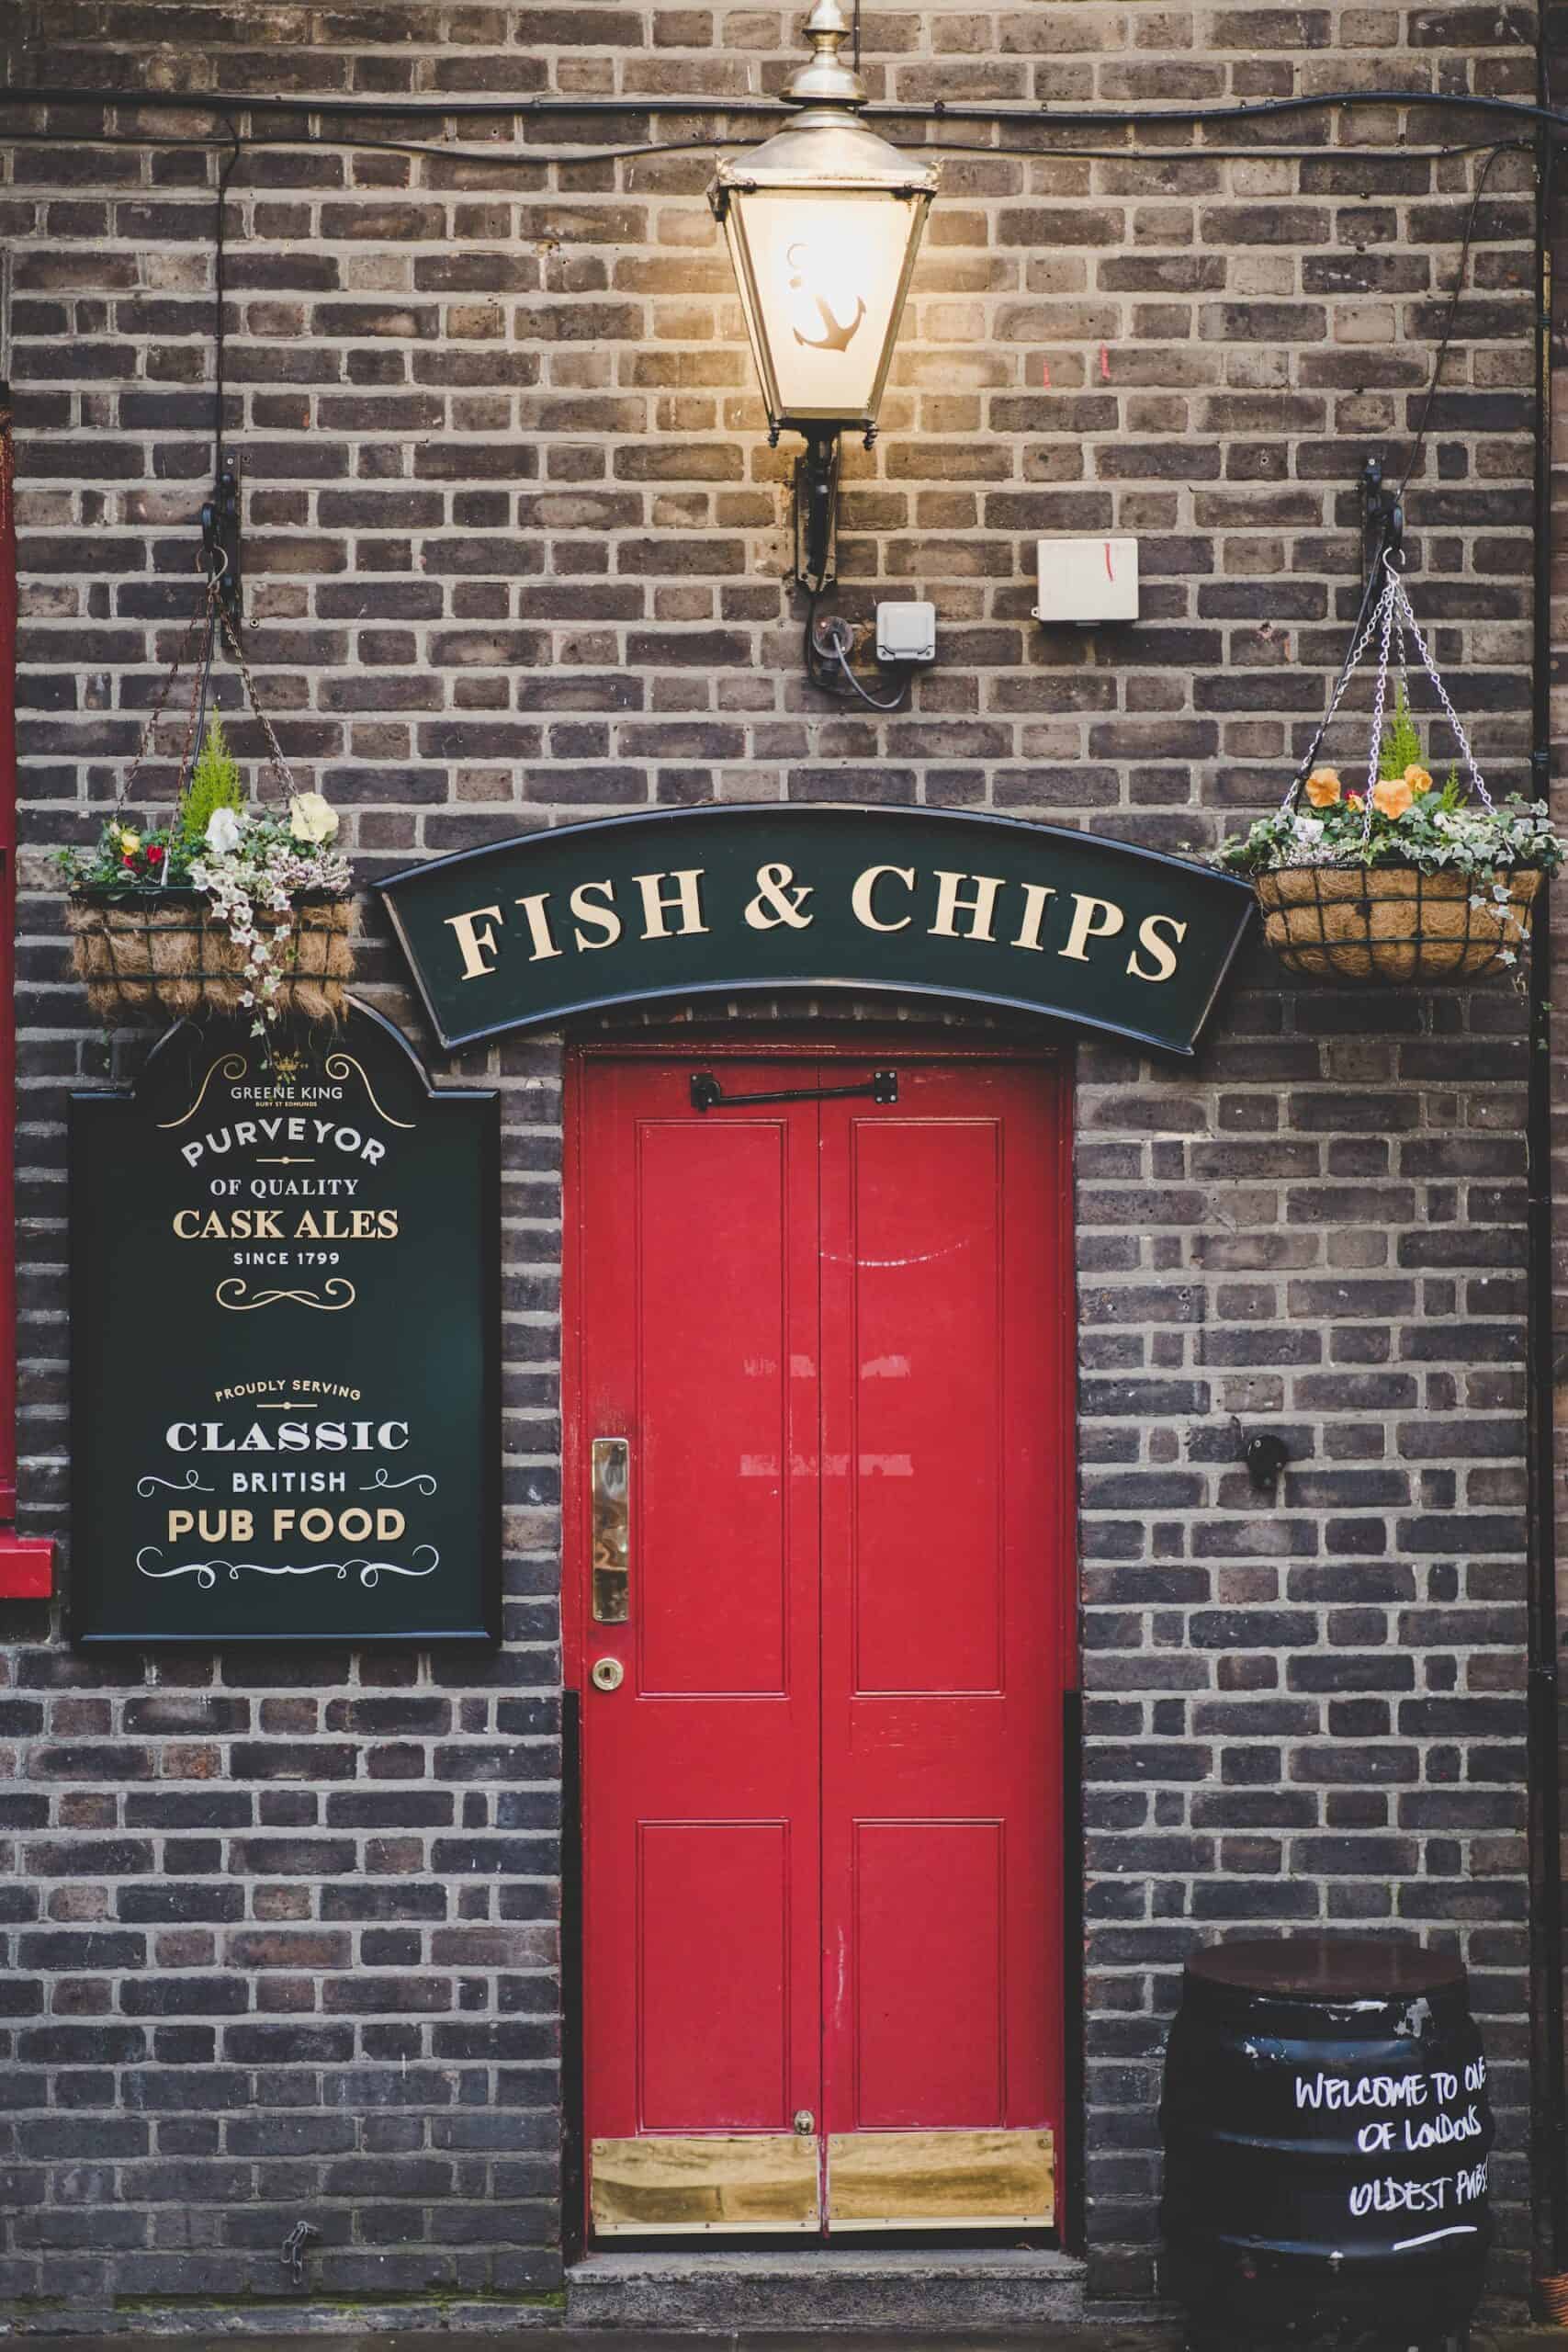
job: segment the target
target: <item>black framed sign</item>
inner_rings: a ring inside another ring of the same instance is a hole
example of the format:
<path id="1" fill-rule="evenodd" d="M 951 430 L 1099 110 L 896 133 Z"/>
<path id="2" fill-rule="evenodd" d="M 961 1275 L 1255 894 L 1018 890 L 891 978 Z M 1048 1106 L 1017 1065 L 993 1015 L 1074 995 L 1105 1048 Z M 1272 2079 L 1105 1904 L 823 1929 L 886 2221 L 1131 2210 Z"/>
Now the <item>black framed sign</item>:
<path id="1" fill-rule="evenodd" d="M 337 1030 L 292 1029 L 263 1042 L 243 1024 L 179 1025 L 159 1042 L 134 1090 L 77 1093 L 71 1101 L 73 1397 L 73 1636 L 80 1642 L 494 1641 L 500 1634 L 499 1104 L 492 1091 L 434 1090 L 405 1040 L 381 1016 L 358 1006 Z"/>
<path id="2" fill-rule="evenodd" d="M 891 990 L 1023 1009 L 1184 1057 L 1192 1053 L 1242 939 L 1254 902 L 1249 886 L 1191 862 L 1085 833 L 992 816 L 916 808 L 750 804 L 656 812 L 536 831 L 414 867 L 378 884 L 441 1042 L 449 1047 L 592 1010 L 651 999 L 799 987 Z"/>

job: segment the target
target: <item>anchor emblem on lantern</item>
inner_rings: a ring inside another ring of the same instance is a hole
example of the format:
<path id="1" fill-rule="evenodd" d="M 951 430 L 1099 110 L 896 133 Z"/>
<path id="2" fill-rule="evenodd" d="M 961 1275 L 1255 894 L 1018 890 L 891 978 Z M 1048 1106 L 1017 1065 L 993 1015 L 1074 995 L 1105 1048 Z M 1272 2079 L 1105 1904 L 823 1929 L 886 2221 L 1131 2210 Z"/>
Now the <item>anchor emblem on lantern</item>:
<path id="1" fill-rule="evenodd" d="M 865 299 L 857 293 L 854 316 L 846 323 L 840 320 L 823 293 L 818 288 L 807 289 L 808 250 L 803 241 L 796 241 L 787 248 L 786 262 L 793 273 L 788 282 L 791 293 L 807 298 L 814 307 L 823 330 L 819 335 L 804 334 L 800 322 L 801 315 L 810 316 L 801 304 L 795 305 L 795 315 L 792 324 L 795 343 L 809 348 L 844 352 L 855 335 L 866 312 Z"/>

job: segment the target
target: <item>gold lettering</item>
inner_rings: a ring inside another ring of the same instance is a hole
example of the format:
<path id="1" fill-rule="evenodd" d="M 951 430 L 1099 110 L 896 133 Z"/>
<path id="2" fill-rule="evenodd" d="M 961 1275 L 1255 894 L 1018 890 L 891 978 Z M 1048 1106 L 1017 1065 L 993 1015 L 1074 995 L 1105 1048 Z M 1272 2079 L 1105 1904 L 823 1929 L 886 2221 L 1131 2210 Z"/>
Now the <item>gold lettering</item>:
<path id="1" fill-rule="evenodd" d="M 1123 910 L 1114 903 L 1105 899 L 1075 892 L 1073 896 L 1075 908 L 1066 944 L 1057 953 L 1077 960 L 1089 961 L 1086 942 L 1093 938 L 1113 936 L 1122 930 L 1125 919 Z"/>
<path id="2" fill-rule="evenodd" d="M 865 927 L 883 933 L 891 933 L 908 927 L 912 919 L 908 914 L 896 921 L 881 921 L 874 912 L 874 895 L 877 882 L 884 876 L 891 876 L 900 881 L 912 892 L 915 881 L 914 870 L 882 865 L 865 869 L 856 879 L 852 891 L 852 909 L 857 920 Z"/>
<path id="3" fill-rule="evenodd" d="M 962 937 L 995 944 L 991 928 L 997 895 L 1003 886 L 1001 878 L 936 869 L 939 890 L 936 916 L 929 930 L 932 935 Z M 973 899 L 961 899 L 960 889 L 966 881 L 976 885 Z M 967 933 L 958 929 L 955 918 L 966 914 L 971 920 Z"/>
<path id="4" fill-rule="evenodd" d="M 1025 909 L 1019 933 L 1012 944 L 1021 948 L 1042 950 L 1041 930 L 1047 903 L 1055 894 L 1054 888 L 1030 883 L 1024 885 Z"/>
<path id="5" fill-rule="evenodd" d="M 478 908 L 445 920 L 446 926 L 455 930 L 463 958 L 463 979 L 489 976 L 495 967 L 484 959 L 496 954 L 495 933 L 490 924 L 500 925 L 503 918 L 499 904 Z M 487 923 L 482 934 L 477 927 L 481 921 Z"/>
<path id="6" fill-rule="evenodd" d="M 1159 982 L 1169 981 L 1178 967 L 1174 949 L 1186 936 L 1188 924 L 1168 915 L 1150 915 L 1140 923 L 1138 945 L 1128 958 L 1126 968 L 1129 975 L 1145 981 Z M 1145 969 L 1139 960 L 1139 949 L 1147 951 L 1156 960 L 1156 969 Z M 1162 927 L 1171 934 L 1170 944 L 1158 935 Z"/>
<path id="7" fill-rule="evenodd" d="M 559 956 L 562 952 L 555 944 L 545 911 L 550 894 L 547 892 L 519 898 L 516 902 L 523 910 L 529 930 L 532 944 L 530 961 L 544 960 Z"/>
<path id="8" fill-rule="evenodd" d="M 614 885 L 609 879 L 581 884 L 570 894 L 570 910 L 580 924 L 586 923 L 602 932 L 603 937 L 587 937 L 580 927 L 574 934 L 576 947 L 582 950 L 599 950 L 614 944 L 622 935 L 621 920 L 613 906 Z M 589 895 L 592 893 L 602 893 L 605 901 L 603 906 L 595 905 Z"/>
<path id="9" fill-rule="evenodd" d="M 641 895 L 644 917 L 643 940 L 706 933 L 698 887 L 704 869 L 689 869 L 632 876 Z M 671 934 L 664 920 L 666 914 L 680 913 L 679 934 Z M 673 901 L 661 891 L 660 884 L 671 881 L 676 887 Z"/>

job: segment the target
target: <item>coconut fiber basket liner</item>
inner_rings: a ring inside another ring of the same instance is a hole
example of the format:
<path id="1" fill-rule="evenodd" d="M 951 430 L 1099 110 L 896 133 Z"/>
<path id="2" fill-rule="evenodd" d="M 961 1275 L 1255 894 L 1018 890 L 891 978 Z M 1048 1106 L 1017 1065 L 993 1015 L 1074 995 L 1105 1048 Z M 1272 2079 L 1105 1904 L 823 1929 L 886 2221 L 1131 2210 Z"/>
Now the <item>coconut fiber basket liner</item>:
<path id="1" fill-rule="evenodd" d="M 1366 985 L 1438 982 L 1476 977 L 1493 967 L 1506 948 L 1517 953 L 1528 930 L 1529 910 L 1541 878 L 1539 870 L 1520 868 L 1483 880 L 1450 871 L 1429 873 L 1404 865 L 1371 867 L 1297 866 L 1258 875 L 1254 880 L 1268 944 L 1288 969 L 1306 978 Z M 1492 899 L 1493 880 L 1508 884 L 1507 903 Z"/>
<path id="2" fill-rule="evenodd" d="M 76 892 L 65 909 L 74 972 L 85 985 L 93 1012 L 107 1024 L 128 1016 L 205 1017 L 238 1014 L 248 985 L 245 951 L 212 916 L 204 893 L 170 887 L 151 887 L 107 897 Z M 352 901 L 348 897 L 299 899 L 285 917 L 256 910 L 256 922 L 276 936 L 271 961 L 282 982 L 273 1001 L 278 1012 L 317 1023 L 338 1021 L 345 1008 L 345 992 L 353 978 Z"/>

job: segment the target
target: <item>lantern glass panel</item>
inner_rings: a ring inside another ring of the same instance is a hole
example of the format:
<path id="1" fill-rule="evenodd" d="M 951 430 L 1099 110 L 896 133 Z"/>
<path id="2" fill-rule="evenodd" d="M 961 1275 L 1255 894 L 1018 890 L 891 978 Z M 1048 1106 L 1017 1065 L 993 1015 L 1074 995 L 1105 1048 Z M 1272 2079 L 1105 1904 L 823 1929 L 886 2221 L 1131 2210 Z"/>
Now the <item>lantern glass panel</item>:
<path id="1" fill-rule="evenodd" d="M 874 423 L 928 200 L 874 189 L 798 189 L 763 187 L 732 192 L 725 220 L 753 348 L 772 423 Z"/>

